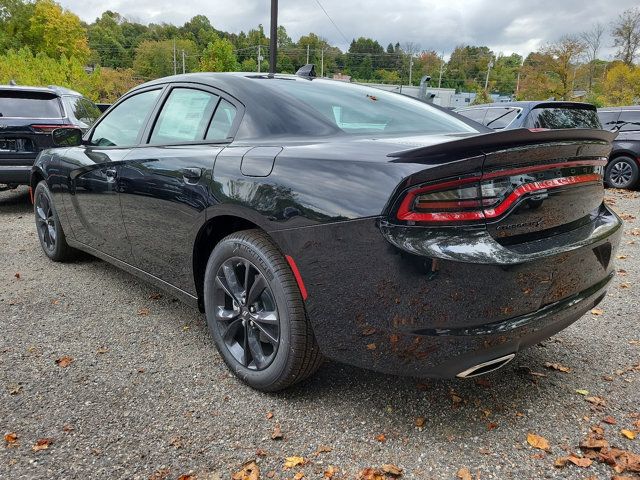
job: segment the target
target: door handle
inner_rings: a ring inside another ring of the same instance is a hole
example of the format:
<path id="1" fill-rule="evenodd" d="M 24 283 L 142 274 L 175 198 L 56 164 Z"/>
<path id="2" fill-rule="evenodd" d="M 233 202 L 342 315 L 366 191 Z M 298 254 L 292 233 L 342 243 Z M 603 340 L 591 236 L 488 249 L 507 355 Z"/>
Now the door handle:
<path id="1" fill-rule="evenodd" d="M 202 175 L 202 169 L 200 168 L 184 168 L 182 171 L 183 176 L 185 180 L 191 181 L 195 181 L 199 180 Z"/>

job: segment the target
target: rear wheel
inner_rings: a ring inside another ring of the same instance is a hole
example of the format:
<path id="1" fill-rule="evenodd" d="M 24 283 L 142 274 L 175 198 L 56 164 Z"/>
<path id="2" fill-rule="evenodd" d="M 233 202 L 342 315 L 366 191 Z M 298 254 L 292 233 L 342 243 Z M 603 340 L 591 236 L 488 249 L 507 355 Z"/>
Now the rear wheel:
<path id="1" fill-rule="evenodd" d="M 311 375 L 318 367 L 322 360 L 315 338 L 305 312 L 302 297 L 290 268 L 283 256 L 267 235 L 258 230 L 248 230 L 232 234 L 220 241 L 210 256 L 205 273 L 204 302 L 208 326 L 218 349 L 228 367 L 242 380 L 253 388 L 264 391 L 275 391 L 283 389 Z"/>
<path id="2" fill-rule="evenodd" d="M 65 235 L 59 220 L 52 196 L 45 181 L 40 181 L 36 187 L 34 194 L 34 209 L 36 226 L 39 240 L 44 253 L 53 261 L 63 261 L 71 259 L 76 251 L 67 244 Z"/>
<path id="3" fill-rule="evenodd" d="M 639 168 L 637 163 L 630 157 L 620 156 L 622 157 L 617 157 L 610 161 L 606 168 L 605 175 L 605 180 L 609 186 L 617 188 L 632 188 L 637 184 L 639 176 Z"/>

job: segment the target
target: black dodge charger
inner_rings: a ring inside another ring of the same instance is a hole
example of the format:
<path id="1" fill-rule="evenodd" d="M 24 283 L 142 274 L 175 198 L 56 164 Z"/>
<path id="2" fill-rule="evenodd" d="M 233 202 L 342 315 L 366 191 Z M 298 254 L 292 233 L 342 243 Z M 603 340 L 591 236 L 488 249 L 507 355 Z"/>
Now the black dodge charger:
<path id="1" fill-rule="evenodd" d="M 578 129 L 545 131 L 519 129 L 491 134 L 460 117 L 411 98 L 358 85 L 310 77 L 280 75 L 199 73 L 159 79 L 135 88 L 114 104 L 86 134 L 70 128 L 52 132 L 55 148 L 41 153 L 32 171 L 37 231 L 43 250 L 54 262 L 69 259 L 80 249 L 108 261 L 163 288 L 203 310 L 217 348 L 231 370 L 252 387 L 266 391 L 280 390 L 314 373 L 323 357 L 383 372 L 423 377 L 468 377 L 494 370 L 511 360 L 517 352 L 562 330 L 600 302 L 614 273 L 613 262 L 622 231 L 620 219 L 603 204 L 603 172 L 614 134 L 601 130 Z"/>

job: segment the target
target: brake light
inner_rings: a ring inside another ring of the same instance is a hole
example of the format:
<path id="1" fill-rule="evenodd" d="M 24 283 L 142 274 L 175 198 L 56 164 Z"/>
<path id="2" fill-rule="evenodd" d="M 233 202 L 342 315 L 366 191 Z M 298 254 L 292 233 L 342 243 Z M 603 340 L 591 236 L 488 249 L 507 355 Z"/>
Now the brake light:
<path id="1" fill-rule="evenodd" d="M 31 125 L 31 127 L 35 133 L 50 133 L 55 130 L 61 128 L 75 128 L 75 125 L 70 124 L 54 125 L 49 125 L 33 124 L 35 125 Z"/>
<path id="2" fill-rule="evenodd" d="M 477 222 L 498 217 L 504 214 L 524 196 L 537 195 L 545 195 L 547 191 L 562 187 L 585 183 L 602 182 L 603 160 L 581 161 L 542 166 L 533 166 L 498 172 L 491 172 L 482 176 L 476 176 L 442 182 L 414 188 L 408 191 L 402 200 L 396 214 L 397 218 L 402 221 L 436 223 Z"/>

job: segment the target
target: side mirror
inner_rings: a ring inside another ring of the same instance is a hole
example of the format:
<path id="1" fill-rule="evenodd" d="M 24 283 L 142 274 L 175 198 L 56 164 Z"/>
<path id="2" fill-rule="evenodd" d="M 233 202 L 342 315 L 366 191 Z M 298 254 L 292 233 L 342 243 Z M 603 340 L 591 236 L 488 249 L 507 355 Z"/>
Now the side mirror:
<path id="1" fill-rule="evenodd" d="M 78 146 L 82 144 L 82 140 L 83 134 L 82 130 L 76 128 L 64 127 L 53 130 L 51 134 L 52 136 L 53 145 L 57 147 L 67 147 Z"/>

